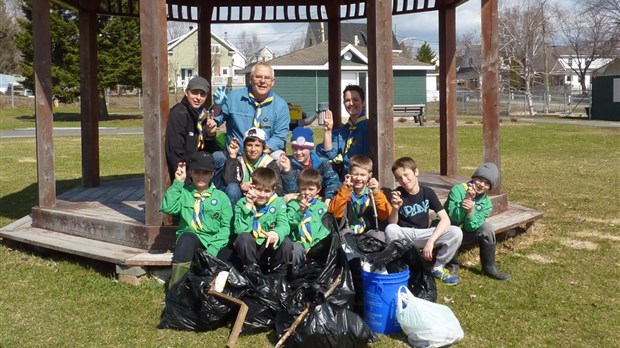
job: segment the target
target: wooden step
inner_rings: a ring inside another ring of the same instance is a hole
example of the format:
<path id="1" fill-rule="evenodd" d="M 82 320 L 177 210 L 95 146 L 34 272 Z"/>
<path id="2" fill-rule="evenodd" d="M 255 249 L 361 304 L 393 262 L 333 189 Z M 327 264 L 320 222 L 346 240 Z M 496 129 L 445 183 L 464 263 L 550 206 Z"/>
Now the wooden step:
<path id="1" fill-rule="evenodd" d="M 32 222 L 29 215 L 8 225 L 0 230 L 0 237 L 28 244 L 72 254 L 125 266 L 168 266 L 171 264 L 172 252 L 149 252 L 149 250 L 125 246 L 121 245 L 43 229 L 32 227 Z"/>

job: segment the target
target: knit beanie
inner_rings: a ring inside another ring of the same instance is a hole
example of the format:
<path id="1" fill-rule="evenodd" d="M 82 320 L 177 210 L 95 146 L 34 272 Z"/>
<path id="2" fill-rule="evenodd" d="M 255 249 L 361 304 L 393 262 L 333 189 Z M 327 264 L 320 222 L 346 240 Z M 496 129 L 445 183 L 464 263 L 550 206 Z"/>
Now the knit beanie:
<path id="1" fill-rule="evenodd" d="M 293 129 L 291 139 L 291 146 L 292 146 L 314 150 L 314 145 L 313 132 L 311 129 L 299 126 Z"/>
<path id="2" fill-rule="evenodd" d="M 477 169 L 472 176 L 472 178 L 477 177 L 485 178 L 490 182 L 491 188 L 495 187 L 498 183 L 499 177 L 499 171 L 496 165 L 492 162 L 487 162 L 480 165 Z"/>

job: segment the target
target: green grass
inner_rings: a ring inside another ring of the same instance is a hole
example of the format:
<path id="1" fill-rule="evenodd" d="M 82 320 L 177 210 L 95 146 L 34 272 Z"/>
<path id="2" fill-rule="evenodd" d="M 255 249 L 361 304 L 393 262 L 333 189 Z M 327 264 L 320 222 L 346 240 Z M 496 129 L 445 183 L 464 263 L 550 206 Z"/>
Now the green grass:
<path id="1" fill-rule="evenodd" d="M 12 108 L 3 106 L 0 110 L 0 130 L 10 130 L 18 128 L 35 128 L 35 111 L 33 107 L 20 107 Z M 135 109 L 109 109 L 109 120 L 99 121 L 99 127 L 109 127 L 124 128 L 143 127 L 142 111 Z M 54 127 L 80 127 L 80 109 L 77 107 L 68 107 L 64 106 L 59 108 L 54 109 Z"/>
<path id="2" fill-rule="evenodd" d="M 465 332 L 461 347 L 617 347 L 620 337 L 616 322 L 620 315 L 619 259 L 620 245 L 620 204 L 620 129 L 548 124 L 503 123 L 501 129 L 502 191 L 507 193 L 510 201 L 543 211 L 546 215 L 536 225 L 535 231 L 506 240 L 498 247 L 498 268 L 512 275 L 509 282 L 500 282 L 481 276 L 475 248 L 460 258 L 468 266 L 460 272 L 462 281 L 456 288 L 438 284 L 439 302 L 448 304 L 458 317 Z M 178 346 L 222 347 L 229 332 L 224 328 L 212 332 L 194 333 L 155 329 L 163 306 L 163 288 L 152 279 L 137 288 L 116 282 L 112 265 L 55 253 L 34 252 L 22 248 L 12 249 L 0 243 L 0 346 L 125 346 L 129 347 Z M 2 139 L 0 145 L 0 226 L 27 214 L 36 202 L 36 171 L 34 139 Z M 142 136 L 104 136 L 100 139 L 102 176 L 106 179 L 129 175 L 141 175 L 143 171 Z M 396 129 L 395 156 L 409 155 L 416 159 L 421 171 L 439 171 L 439 130 L 435 126 Z M 79 138 L 55 138 L 56 179 L 60 191 L 80 184 Z M 482 129 L 479 124 L 458 127 L 458 173 L 468 177 L 482 159 Z M 274 333 L 241 336 L 239 347 L 268 347 L 275 343 Z M 409 347 L 403 334 L 391 337 L 381 336 L 381 341 L 371 347 Z"/>

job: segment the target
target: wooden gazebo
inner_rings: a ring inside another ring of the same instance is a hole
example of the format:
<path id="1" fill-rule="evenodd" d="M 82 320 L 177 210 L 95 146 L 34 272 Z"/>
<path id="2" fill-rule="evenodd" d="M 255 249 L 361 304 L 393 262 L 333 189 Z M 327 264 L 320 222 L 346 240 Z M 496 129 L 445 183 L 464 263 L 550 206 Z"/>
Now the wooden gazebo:
<path id="1" fill-rule="evenodd" d="M 164 216 L 158 210 L 166 187 L 167 173 L 163 141 L 170 103 L 168 97 L 167 20 L 196 22 L 198 26 L 198 60 L 200 74 L 210 80 L 211 54 L 210 49 L 211 23 L 285 22 L 326 22 L 328 26 L 329 60 L 329 81 L 340 81 L 341 70 L 340 45 L 340 23 L 344 20 L 366 18 L 368 39 L 368 95 L 367 108 L 371 123 L 371 150 L 381 185 L 391 186 L 393 181 L 390 169 L 393 158 L 393 96 L 391 42 L 392 16 L 417 12 L 437 11 L 439 15 L 440 155 L 440 174 L 424 174 L 422 180 L 432 181 L 441 190 L 462 179 L 455 177 L 457 171 L 456 102 L 456 8 L 466 0 L 394 0 L 390 1 L 334 0 L 220 0 L 89 0 L 66 0 L 57 2 L 77 10 L 79 14 L 80 46 L 82 163 L 83 186 L 57 197 L 55 188 L 52 99 L 49 0 L 32 0 L 35 74 L 38 188 L 39 196 L 38 205 L 32 209 L 32 215 L 3 228 L 0 236 L 118 264 L 120 272 L 139 275 L 132 266 L 168 265 L 171 253 L 165 253 L 173 245 L 174 228 L 162 224 Z M 141 30 L 144 109 L 144 179 L 101 183 L 99 165 L 98 100 L 96 48 L 97 20 L 98 15 L 139 17 Z M 483 141 L 484 161 L 493 161 L 500 167 L 498 98 L 499 94 L 498 23 L 498 0 L 481 0 L 482 31 Z M 502 219 L 504 231 L 522 225 L 530 227 L 541 214 L 523 207 L 510 208 L 499 184 L 494 190 L 495 215 L 506 214 Z M 329 89 L 330 108 L 339 114 L 341 92 L 339 84 L 330 84 Z"/>

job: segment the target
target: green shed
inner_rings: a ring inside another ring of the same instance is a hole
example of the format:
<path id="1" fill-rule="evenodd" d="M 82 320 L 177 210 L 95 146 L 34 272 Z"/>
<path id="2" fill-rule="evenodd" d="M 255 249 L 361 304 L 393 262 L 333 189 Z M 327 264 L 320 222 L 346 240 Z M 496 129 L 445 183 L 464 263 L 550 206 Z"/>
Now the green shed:
<path id="1" fill-rule="evenodd" d="M 594 120 L 601 120 L 620 121 L 620 58 L 616 58 L 605 66 L 593 71 L 592 76 L 592 102 L 590 114 L 590 118 Z"/>

